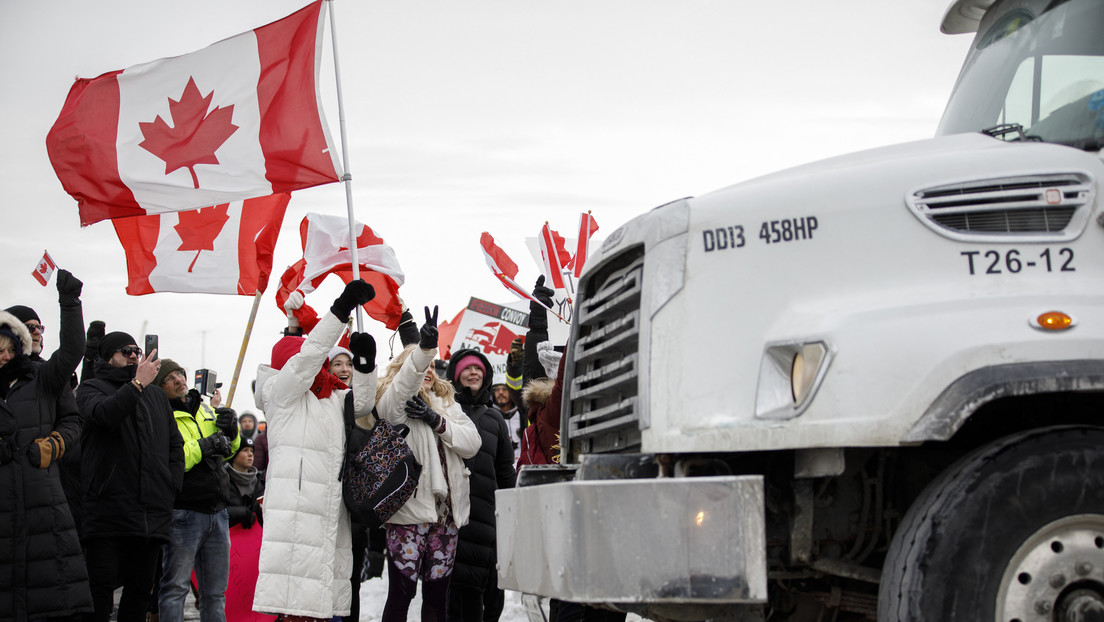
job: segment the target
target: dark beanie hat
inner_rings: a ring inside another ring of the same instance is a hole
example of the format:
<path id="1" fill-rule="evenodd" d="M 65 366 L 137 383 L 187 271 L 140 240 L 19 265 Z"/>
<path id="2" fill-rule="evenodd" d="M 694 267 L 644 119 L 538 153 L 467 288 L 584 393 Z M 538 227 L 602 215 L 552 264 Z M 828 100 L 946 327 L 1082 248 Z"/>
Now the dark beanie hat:
<path id="1" fill-rule="evenodd" d="M 255 442 L 253 438 L 243 436 L 239 435 L 240 441 L 239 449 L 235 452 L 231 458 L 232 459 L 238 455 L 242 450 L 247 448 L 254 449 Z"/>
<path id="2" fill-rule="evenodd" d="M 41 320 L 36 312 L 32 308 L 22 305 L 15 305 L 4 310 L 13 315 L 22 322 L 25 323 L 32 319 L 41 323 Z"/>
<path id="3" fill-rule="evenodd" d="M 136 340 L 126 332 L 116 331 L 107 334 L 101 339 L 98 348 L 98 352 L 101 358 L 105 360 L 109 360 L 117 349 L 131 345 L 137 345 Z"/>
<path id="4" fill-rule="evenodd" d="M 153 386 L 160 386 L 170 374 L 178 370 L 183 371 L 185 370 L 173 360 L 165 358 L 166 359 L 160 359 L 160 367 L 153 381 Z"/>

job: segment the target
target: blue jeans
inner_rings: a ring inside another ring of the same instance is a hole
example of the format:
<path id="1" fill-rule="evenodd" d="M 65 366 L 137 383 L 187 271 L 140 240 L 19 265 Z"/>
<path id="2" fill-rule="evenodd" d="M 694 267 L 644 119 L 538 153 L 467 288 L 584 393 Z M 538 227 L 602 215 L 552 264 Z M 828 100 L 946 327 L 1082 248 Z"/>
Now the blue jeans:
<path id="1" fill-rule="evenodd" d="M 185 600 L 190 588 L 190 579 L 194 567 L 199 593 L 198 602 L 201 622 L 225 622 L 225 595 L 228 585 L 230 543 L 227 509 L 211 514 L 187 510 L 173 509 L 170 542 L 163 547 L 163 574 L 158 596 L 160 620 L 164 622 L 182 622 Z"/>

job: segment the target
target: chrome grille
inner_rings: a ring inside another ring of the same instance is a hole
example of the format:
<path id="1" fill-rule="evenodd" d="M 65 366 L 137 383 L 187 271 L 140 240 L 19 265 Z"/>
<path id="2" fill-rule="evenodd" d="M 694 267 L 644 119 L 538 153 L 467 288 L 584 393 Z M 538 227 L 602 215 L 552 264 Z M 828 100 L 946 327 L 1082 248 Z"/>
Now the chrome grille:
<path id="1" fill-rule="evenodd" d="M 1085 223 L 1085 218 L 1074 220 L 1080 209 L 1090 210 L 1093 194 L 1091 180 L 1084 174 L 1067 174 L 1024 176 L 971 182 L 930 188 L 914 192 L 909 198 L 910 208 L 920 217 L 940 230 L 973 239 L 1000 239 L 1018 235 L 1055 237 L 1062 240 L 1079 233 L 1079 225 Z"/>
<path id="2" fill-rule="evenodd" d="M 644 248 L 639 246 L 627 250 L 590 275 L 581 285 L 578 305 L 573 319 L 572 366 L 566 371 L 565 385 L 569 388 L 569 411 L 567 432 L 571 456 L 586 453 L 620 452 L 639 447 L 638 405 L 639 351 L 641 325 L 640 310 L 644 263 Z"/>

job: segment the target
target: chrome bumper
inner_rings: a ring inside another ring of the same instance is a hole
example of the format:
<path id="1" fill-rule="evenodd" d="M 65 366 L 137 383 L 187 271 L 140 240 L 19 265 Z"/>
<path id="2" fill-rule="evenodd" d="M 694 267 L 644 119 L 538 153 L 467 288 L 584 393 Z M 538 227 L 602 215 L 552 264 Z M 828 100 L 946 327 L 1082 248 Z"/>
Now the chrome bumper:
<path id="1" fill-rule="evenodd" d="M 636 603 L 764 603 L 767 597 L 763 480 L 758 476 L 724 476 L 718 477 L 572 481 L 501 490 L 496 493 L 498 568 L 499 587 L 574 602 Z"/>

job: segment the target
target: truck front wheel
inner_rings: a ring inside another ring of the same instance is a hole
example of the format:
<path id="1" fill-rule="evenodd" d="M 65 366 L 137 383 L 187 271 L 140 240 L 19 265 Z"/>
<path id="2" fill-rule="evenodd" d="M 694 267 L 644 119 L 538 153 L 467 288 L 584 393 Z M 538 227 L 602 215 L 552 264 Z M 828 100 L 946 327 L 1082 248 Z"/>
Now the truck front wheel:
<path id="1" fill-rule="evenodd" d="M 1104 619 L 1104 428 L 1056 427 L 1020 433 L 991 443 L 962 458 L 928 486 L 905 515 L 888 551 L 879 592 L 878 620 L 882 622 L 1028 622 L 1036 619 L 1081 622 Z"/>

